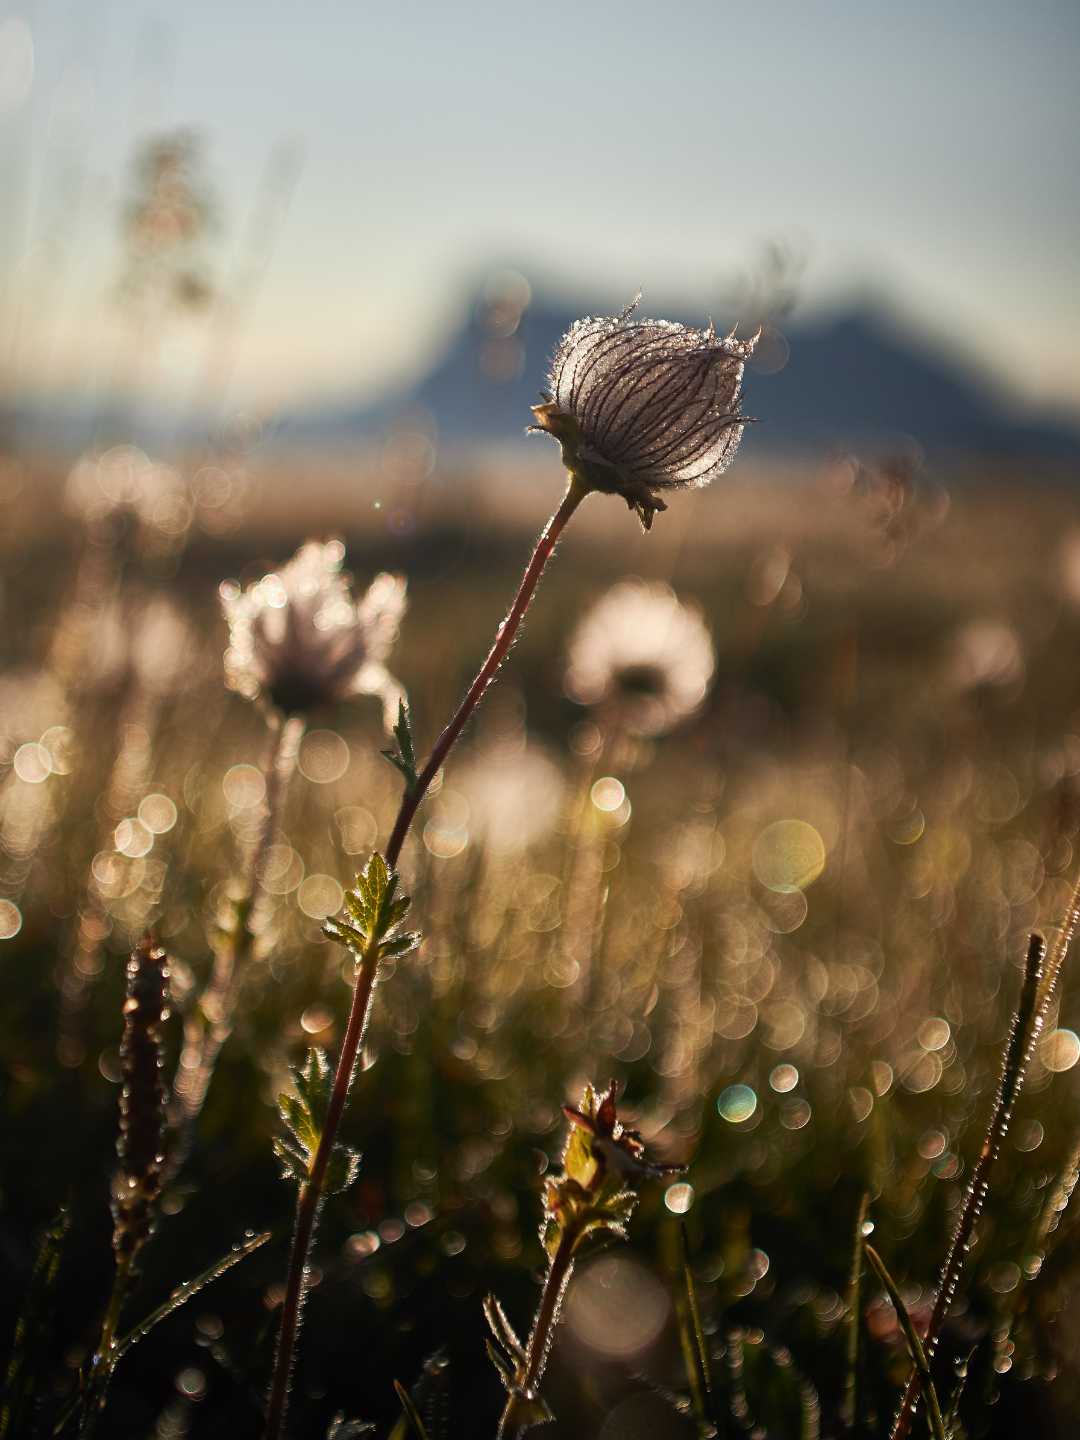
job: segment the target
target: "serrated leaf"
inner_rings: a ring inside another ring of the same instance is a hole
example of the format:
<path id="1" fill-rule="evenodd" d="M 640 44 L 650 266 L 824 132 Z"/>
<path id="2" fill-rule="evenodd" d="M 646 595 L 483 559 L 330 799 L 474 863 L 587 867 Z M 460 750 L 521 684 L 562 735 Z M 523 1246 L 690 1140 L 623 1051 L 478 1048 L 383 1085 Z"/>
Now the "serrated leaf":
<path id="1" fill-rule="evenodd" d="M 349 1188 L 355 1181 L 358 1175 L 362 1158 L 360 1152 L 342 1145 L 334 1145 L 327 1167 L 323 1189 L 323 1194 L 333 1194 L 340 1193 Z"/>
<path id="2" fill-rule="evenodd" d="M 391 928 L 401 922 L 405 917 L 411 905 L 411 896 L 398 896 L 390 905 L 387 915 L 388 924 Z"/>
<path id="3" fill-rule="evenodd" d="M 306 1153 L 290 1141 L 279 1137 L 273 1140 L 272 1145 L 274 1153 L 282 1165 L 282 1178 L 295 1180 L 305 1184 L 309 1174 L 309 1161 Z"/>
<path id="4" fill-rule="evenodd" d="M 393 731 L 397 744 L 396 750 L 385 750 L 381 752 L 385 757 L 401 774 L 405 781 L 407 792 L 412 790 L 417 784 L 416 758 L 411 728 L 411 719 L 408 707 L 403 700 L 399 700 L 398 719 Z"/>
<path id="5" fill-rule="evenodd" d="M 376 962 L 385 957 L 395 958 L 408 953 L 419 945 L 420 935 L 414 932 L 395 933 L 409 911 L 412 897 L 397 894 L 398 877 L 379 852 L 374 852 L 363 870 L 356 875 L 353 888 L 345 894 L 344 903 L 349 918 L 338 916 L 326 921 L 323 928 L 326 936 L 352 950 L 358 964 Z"/>
<path id="6" fill-rule="evenodd" d="M 327 1054 L 317 1047 L 307 1052 L 303 1066 L 291 1073 L 296 1093 L 284 1092 L 278 1098 L 278 1112 L 288 1133 L 274 1141 L 274 1151 L 283 1166 L 283 1177 L 304 1183 L 309 1178 L 313 1161 L 321 1140 L 333 1085 L 333 1073 Z"/>
<path id="7" fill-rule="evenodd" d="M 388 957 L 397 958 L 414 950 L 419 946 L 422 938 L 420 932 L 408 932 L 383 942 L 381 949 L 382 954 Z"/>
<path id="8" fill-rule="evenodd" d="M 334 940 L 355 951 L 363 948 L 365 941 L 364 934 L 346 921 L 339 918 L 325 920 L 323 927 L 323 932 L 329 939 Z"/>
<path id="9" fill-rule="evenodd" d="M 326 1117 L 333 1085 L 333 1072 L 326 1052 L 319 1048 L 308 1049 L 304 1065 L 300 1071 L 294 1073 L 294 1080 L 300 1099 L 308 1114 L 316 1146 Z"/>
<path id="10" fill-rule="evenodd" d="M 311 1151 L 318 1142 L 318 1135 L 313 1126 L 310 1111 L 302 1098 L 288 1092 L 282 1092 L 278 1099 L 278 1110 L 280 1118 L 302 1148 L 306 1151 Z"/>

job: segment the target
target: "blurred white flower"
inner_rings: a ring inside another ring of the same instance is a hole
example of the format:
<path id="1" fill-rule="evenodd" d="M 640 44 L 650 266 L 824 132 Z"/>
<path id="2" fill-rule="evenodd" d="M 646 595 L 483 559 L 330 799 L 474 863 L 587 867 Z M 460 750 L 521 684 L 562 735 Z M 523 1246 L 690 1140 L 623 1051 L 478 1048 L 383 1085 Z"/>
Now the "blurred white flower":
<path id="1" fill-rule="evenodd" d="M 180 608 L 165 595 L 156 595 L 146 604 L 138 615 L 131 638 L 130 662 L 141 683 L 151 692 L 162 695 L 167 694 L 183 674 L 189 674 L 196 648 L 190 625 Z"/>
<path id="2" fill-rule="evenodd" d="M 1024 679 L 1025 669 L 1022 644 L 1016 630 L 1005 622 L 989 619 L 975 619 L 959 627 L 952 636 L 948 663 L 951 682 L 962 691 L 985 686 L 1008 686 Z"/>
<path id="3" fill-rule="evenodd" d="M 395 642 L 406 603 L 405 579 L 385 573 L 377 575 L 361 601 L 353 600 L 349 577 L 341 572 L 345 551 L 341 541 L 307 542 L 285 566 L 244 590 L 231 581 L 221 585 L 220 601 L 229 627 L 229 644 L 224 656 L 227 685 L 251 700 L 263 695 L 284 714 L 305 713 L 359 694 L 372 694 L 382 699 L 386 726 L 392 725 L 403 690 L 383 664 Z"/>
<path id="4" fill-rule="evenodd" d="M 714 670 L 714 651 L 709 632 L 697 608 L 682 603 L 667 585 L 631 579 L 615 584 L 582 619 L 570 643 L 566 690 L 572 699 L 607 712 L 616 724 L 637 735 L 655 736 L 670 730 L 693 714 L 704 698 Z"/>
<path id="5" fill-rule="evenodd" d="M 67 477 L 65 502 L 68 509 L 88 521 L 100 520 L 110 515 L 127 512 L 137 517 L 140 523 L 152 529 L 162 529 L 169 533 L 180 533 L 190 520 L 190 501 L 184 476 L 178 469 L 152 460 L 140 448 L 130 445 L 118 445 L 100 454 L 88 453 L 79 458 Z"/>
<path id="6" fill-rule="evenodd" d="M 722 475 L 735 456 L 747 418 L 741 412 L 741 386 L 745 360 L 752 354 L 757 338 L 719 337 L 711 325 L 699 330 L 662 320 L 631 320 L 638 300 L 619 316 L 578 320 L 561 341 L 551 366 L 548 401 L 534 408 L 536 427 L 553 435 L 561 443 L 564 465 L 586 488 L 621 495 L 649 529 L 655 512 L 667 508 L 656 490 L 701 486 Z"/>
<path id="7" fill-rule="evenodd" d="M 559 820 L 566 784 L 560 767 L 542 746 L 516 738 L 504 739 L 477 750 L 453 774 L 454 787 L 467 800 L 471 833 L 498 853 L 507 854 L 523 850 L 549 834 Z"/>

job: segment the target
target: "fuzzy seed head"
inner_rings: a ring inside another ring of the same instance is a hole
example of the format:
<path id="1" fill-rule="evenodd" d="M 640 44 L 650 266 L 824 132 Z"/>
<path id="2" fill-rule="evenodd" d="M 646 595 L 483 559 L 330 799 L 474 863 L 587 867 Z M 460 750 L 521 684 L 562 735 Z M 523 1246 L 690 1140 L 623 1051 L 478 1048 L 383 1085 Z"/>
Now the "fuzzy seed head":
<path id="1" fill-rule="evenodd" d="M 570 644 L 565 688 L 572 699 L 594 708 L 600 720 L 634 735 L 654 737 L 667 732 L 692 716 L 704 699 L 713 674 L 715 660 L 712 640 L 699 610 L 680 601 L 667 585 L 634 579 L 618 582 L 582 618 Z"/>
<path id="2" fill-rule="evenodd" d="M 306 543 L 280 571 L 269 574 L 245 590 L 229 581 L 220 588 L 221 605 L 229 628 L 229 644 L 224 657 L 227 685 L 252 701 L 263 696 L 284 715 L 303 714 L 360 694 L 380 697 L 388 729 L 404 692 L 383 663 L 395 643 L 406 604 L 406 580 L 386 573 L 376 576 L 362 600 L 353 599 L 350 578 L 342 572 L 345 549 L 339 540 Z"/>
<path id="3" fill-rule="evenodd" d="M 551 365 L 548 402 L 534 408 L 536 427 L 553 435 L 562 444 L 564 465 L 587 488 L 621 495 L 649 529 L 655 512 L 667 508 L 657 490 L 702 486 L 723 474 L 735 456 L 747 418 L 741 411 L 741 388 L 745 361 L 752 355 L 757 336 L 744 340 L 718 336 L 711 324 L 700 330 L 664 320 L 632 319 L 638 300 L 618 317 L 579 319 L 561 341 Z"/>

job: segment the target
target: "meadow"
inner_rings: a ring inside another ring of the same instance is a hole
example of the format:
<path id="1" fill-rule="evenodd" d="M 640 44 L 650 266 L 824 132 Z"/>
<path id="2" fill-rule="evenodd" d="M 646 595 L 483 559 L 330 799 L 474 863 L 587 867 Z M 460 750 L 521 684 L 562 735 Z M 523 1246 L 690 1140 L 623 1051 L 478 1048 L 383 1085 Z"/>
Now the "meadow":
<path id="1" fill-rule="evenodd" d="M 551 1437 L 886 1436 L 912 1362 L 900 1318 L 926 1331 L 945 1254 L 992 1111 L 1032 930 L 1059 939 L 1080 858 L 1080 530 L 1075 491 L 990 465 L 936 470 L 839 458 L 819 465 L 744 466 L 706 492 L 680 496 L 647 536 L 615 498 L 588 497 L 486 702 L 430 790 L 399 864 L 419 948 L 384 960 L 341 1139 L 362 1156 L 356 1182 L 324 1204 L 299 1350 L 289 1434 L 352 1436 L 494 1436 L 506 1394 L 485 1350 L 488 1292 L 525 1336 L 540 1295 L 543 1201 L 585 1084 L 622 1086 L 618 1107 L 649 1147 L 625 1244 L 610 1235 L 574 1271 L 543 1387 Z M 121 1334 L 251 1233 L 270 1237 L 159 1324 L 116 1364 L 96 1433 L 112 1436 L 261 1435 L 297 1188 L 281 1177 L 277 1099 L 312 1045 L 338 1054 L 355 967 L 322 929 L 391 829 L 402 791 L 378 698 L 363 694 L 312 713 L 267 787 L 273 733 L 263 712 L 224 685 L 220 582 L 274 573 L 308 537 L 340 536 L 359 595 L 380 571 L 406 576 L 408 605 L 385 667 L 407 692 L 418 755 L 424 755 L 481 661 L 561 480 L 554 454 L 533 470 L 498 474 L 330 469 L 312 456 L 246 470 L 239 462 L 157 474 L 129 451 L 70 476 L 12 458 L 0 484 L 4 668 L 0 678 L 0 1049 L 3 1057 L 0 1335 L 14 1337 L 4 1436 L 73 1434 L 72 1405 L 90 1365 L 115 1276 L 110 1199 L 116 1154 L 126 962 L 148 926 L 168 955 L 170 1015 L 162 1029 L 170 1113 L 157 1220 L 123 1300 Z M 1026 1072 L 933 1371 L 953 1436 L 1066 1436 L 1079 1407 L 1076 1221 L 1067 1206 L 1080 1158 L 1076 984 L 1066 966 Z M 590 679 L 589 615 L 626 577 L 614 608 L 657 596 L 679 622 L 656 633 L 654 669 L 692 667 L 685 704 L 656 708 L 665 680 L 639 664 L 607 690 Z M 221 987 L 220 954 L 251 923 L 236 990 Z M 867 1263 L 851 1270 L 868 1237 L 896 1281 L 901 1312 Z M 67 1233 L 33 1280 L 34 1253 L 63 1206 Z"/>

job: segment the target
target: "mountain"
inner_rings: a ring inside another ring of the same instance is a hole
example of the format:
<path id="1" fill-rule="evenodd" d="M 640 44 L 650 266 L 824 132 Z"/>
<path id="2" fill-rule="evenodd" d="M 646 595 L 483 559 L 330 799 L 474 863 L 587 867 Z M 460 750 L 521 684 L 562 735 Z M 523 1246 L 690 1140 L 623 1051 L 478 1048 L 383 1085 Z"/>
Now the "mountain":
<path id="1" fill-rule="evenodd" d="M 883 309 L 866 306 L 767 335 L 747 371 L 745 409 L 761 420 L 753 435 L 753 451 L 820 451 L 839 445 L 885 446 L 915 442 L 927 453 L 1018 459 L 1066 460 L 1080 458 L 1080 423 L 1026 410 L 924 338 L 904 331 Z M 287 417 L 275 430 L 278 444 L 339 445 L 380 438 L 397 424 L 417 418 L 436 432 L 441 445 L 524 444 L 524 427 L 544 385 L 548 360 L 578 312 L 543 300 L 514 309 L 514 304 L 481 296 L 433 366 L 413 386 L 375 404 L 340 402 Z M 700 325 L 702 317 L 678 317 Z"/>
<path id="2" fill-rule="evenodd" d="M 902 326 L 881 303 L 868 302 L 834 315 L 766 332 L 746 373 L 745 409 L 758 419 L 745 453 L 764 457 L 792 451 L 811 457 L 839 447 L 880 450 L 918 446 L 929 456 L 1056 463 L 1080 460 L 1080 419 L 1029 410 L 929 340 Z M 263 431 L 259 449 L 270 452 L 299 447 L 330 450 L 384 442 L 389 435 L 436 437 L 441 453 L 494 445 L 535 460 L 535 443 L 524 436 L 530 408 L 540 397 L 550 357 L 580 310 L 531 293 L 521 276 L 508 272 L 501 287 L 481 289 L 434 364 L 411 385 L 374 403 L 349 398 L 278 416 Z M 220 427 L 158 404 L 95 406 L 86 399 L 58 396 L 0 403 L 0 438 L 72 454 L 87 446 L 130 441 L 160 455 L 191 444 L 220 444 Z M 701 325 L 702 316 L 671 316 Z"/>

